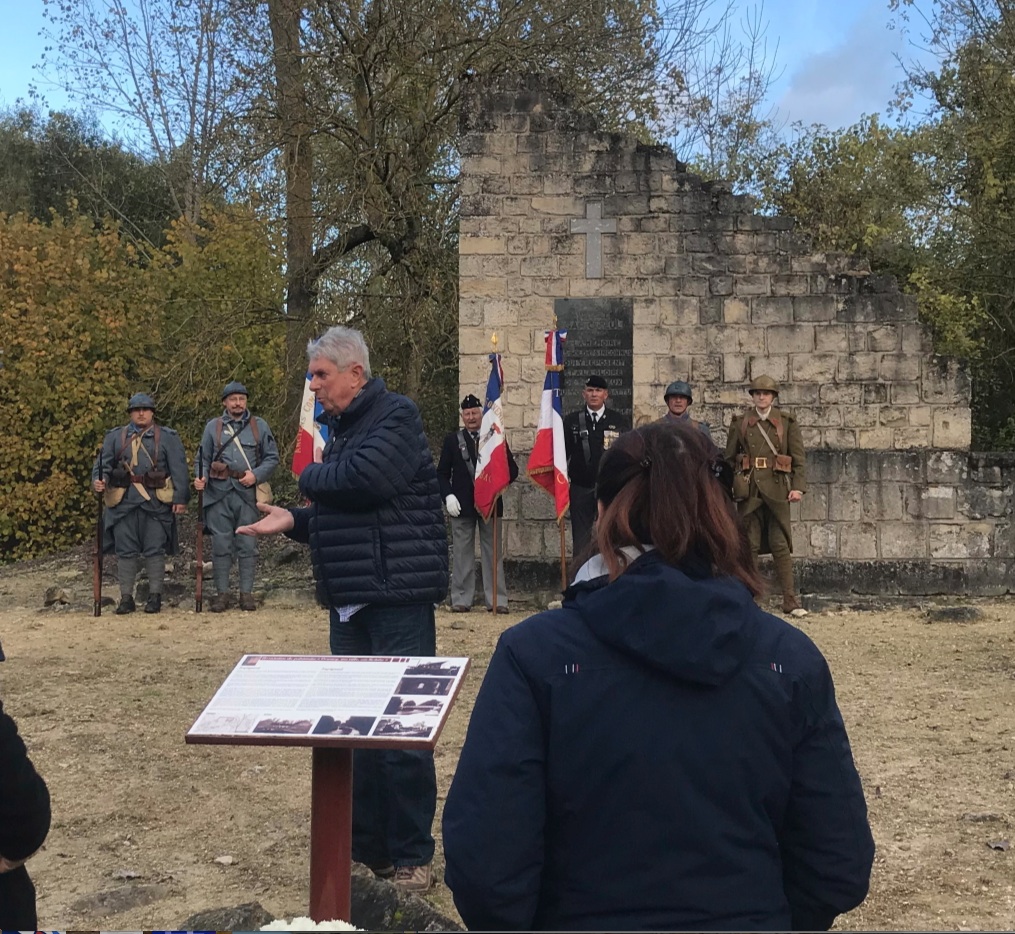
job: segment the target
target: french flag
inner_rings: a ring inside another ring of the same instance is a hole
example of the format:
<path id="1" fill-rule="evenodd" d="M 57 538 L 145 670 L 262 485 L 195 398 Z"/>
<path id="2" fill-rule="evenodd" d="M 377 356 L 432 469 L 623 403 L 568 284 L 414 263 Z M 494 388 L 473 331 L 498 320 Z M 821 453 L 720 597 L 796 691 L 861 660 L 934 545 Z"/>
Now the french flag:
<path id="1" fill-rule="evenodd" d="M 561 373 L 563 369 L 563 353 L 567 332 L 559 330 L 546 331 L 546 373 L 542 395 L 538 428 L 533 448 L 527 464 L 527 472 L 532 481 L 542 487 L 555 499 L 556 517 L 559 521 L 569 507 L 569 482 L 564 441 L 562 406 Z"/>
<path id="2" fill-rule="evenodd" d="M 328 428 L 316 421 L 317 417 L 324 409 L 310 390 L 311 374 L 307 372 L 300 411 L 298 434 L 292 462 L 292 471 L 298 478 L 305 467 L 314 461 L 314 449 L 324 449 L 328 439 Z"/>
<path id="3" fill-rule="evenodd" d="M 494 353 L 489 356 L 491 363 L 491 372 L 488 383 L 478 446 L 478 456 L 474 484 L 474 505 L 485 521 L 489 520 L 494 511 L 497 500 L 510 481 L 502 407 L 503 373 L 500 354 Z"/>

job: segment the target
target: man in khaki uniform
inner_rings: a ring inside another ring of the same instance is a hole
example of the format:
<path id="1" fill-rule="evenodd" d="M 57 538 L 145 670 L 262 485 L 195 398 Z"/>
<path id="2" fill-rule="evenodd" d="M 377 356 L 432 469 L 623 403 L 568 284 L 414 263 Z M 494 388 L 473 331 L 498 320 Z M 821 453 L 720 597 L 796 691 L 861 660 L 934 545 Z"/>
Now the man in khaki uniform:
<path id="1" fill-rule="evenodd" d="M 754 405 L 733 420 L 729 429 L 725 458 L 734 469 L 734 495 L 754 553 L 772 555 L 777 578 L 783 594 L 783 611 L 796 617 L 808 615 L 797 599 L 793 582 L 790 504 L 801 500 L 806 491 L 805 454 L 799 426 L 790 414 L 773 407 L 779 392 L 779 384 L 769 376 L 760 376 L 751 382 L 749 390 Z"/>

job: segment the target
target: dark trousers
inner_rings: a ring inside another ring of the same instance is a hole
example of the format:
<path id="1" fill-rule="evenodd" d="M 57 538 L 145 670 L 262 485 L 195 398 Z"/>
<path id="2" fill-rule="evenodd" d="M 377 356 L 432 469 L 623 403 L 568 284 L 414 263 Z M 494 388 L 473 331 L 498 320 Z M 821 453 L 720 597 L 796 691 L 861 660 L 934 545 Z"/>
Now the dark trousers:
<path id="1" fill-rule="evenodd" d="M 412 866 L 429 864 L 433 858 L 435 845 L 431 830 L 436 808 L 437 785 L 432 751 L 376 750 L 356 749 L 353 756 L 352 859 L 370 866 Z M 331 610 L 330 647 L 334 655 L 434 656 L 436 652 L 434 608 L 431 603 L 393 606 L 365 606 L 344 623 L 335 609 Z"/>
<path id="2" fill-rule="evenodd" d="M 583 487 L 572 484 L 570 488 L 570 513 L 572 533 L 572 555 L 573 563 L 577 564 L 577 560 L 586 552 L 590 544 L 593 525 L 596 519 L 597 507 L 594 488 Z"/>

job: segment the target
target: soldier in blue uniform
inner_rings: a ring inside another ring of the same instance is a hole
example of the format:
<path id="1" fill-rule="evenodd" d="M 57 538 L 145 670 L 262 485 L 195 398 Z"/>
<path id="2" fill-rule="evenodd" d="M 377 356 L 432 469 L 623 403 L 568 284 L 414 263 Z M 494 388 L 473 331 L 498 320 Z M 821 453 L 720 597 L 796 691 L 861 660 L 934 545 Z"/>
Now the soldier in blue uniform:
<path id="1" fill-rule="evenodd" d="M 189 480 L 185 453 L 180 437 L 172 428 L 155 423 L 155 401 L 147 393 L 136 393 L 128 402 L 129 422 L 108 432 L 92 472 L 93 488 L 104 496 L 104 551 L 116 553 L 121 598 L 115 613 L 121 616 L 135 611 L 134 586 L 142 557 L 145 562 L 150 588 L 144 612 L 157 614 L 161 608 L 166 554 L 176 554 L 178 550 L 176 516 L 185 512 L 189 496 Z"/>
<path id="2" fill-rule="evenodd" d="M 233 555 L 237 558 L 239 582 L 239 609 L 253 612 L 257 607 L 253 592 L 257 555 L 256 537 L 235 534 L 238 527 L 255 523 L 261 518 L 255 503 L 271 503 L 271 493 L 268 479 L 280 463 L 277 444 L 266 421 L 251 414 L 247 407 L 248 391 L 242 383 L 233 380 L 222 391 L 223 414 L 206 423 L 199 452 L 200 462 L 196 467 L 195 488 L 204 491 L 204 520 L 212 541 L 213 576 L 216 592 L 210 603 L 211 612 L 222 612 L 229 606 L 229 580 Z"/>
<path id="3" fill-rule="evenodd" d="M 664 400 L 667 406 L 667 411 L 662 420 L 672 422 L 678 422 L 685 421 L 696 427 L 712 441 L 709 425 L 704 422 L 692 418 L 689 413 L 689 408 L 693 401 L 691 386 L 686 381 L 678 380 L 670 383 L 667 387 L 664 394 Z"/>

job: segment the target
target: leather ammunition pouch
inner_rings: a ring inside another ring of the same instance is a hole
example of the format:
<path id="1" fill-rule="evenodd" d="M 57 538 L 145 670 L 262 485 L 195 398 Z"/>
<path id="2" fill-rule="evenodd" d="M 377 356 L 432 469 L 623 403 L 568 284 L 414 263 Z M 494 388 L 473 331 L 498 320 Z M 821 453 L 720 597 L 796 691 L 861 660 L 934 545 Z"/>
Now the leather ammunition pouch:
<path id="1" fill-rule="evenodd" d="M 792 473 L 793 467 L 793 460 L 790 455 L 780 454 L 776 454 L 774 460 L 773 472 L 787 474 Z"/>
<path id="2" fill-rule="evenodd" d="M 141 479 L 144 486 L 148 489 L 153 490 L 157 500 L 165 505 L 173 503 L 174 489 L 173 483 L 165 471 L 152 469 L 145 474 Z"/>
<path id="3" fill-rule="evenodd" d="M 228 464 L 222 461 L 215 460 L 210 463 L 209 475 L 212 479 L 219 480 L 228 479 L 231 474 Z"/>
<path id="4" fill-rule="evenodd" d="M 123 465 L 114 467 L 110 472 L 106 484 L 107 488 L 111 487 L 125 490 L 130 486 L 131 480 L 131 474 Z"/>

